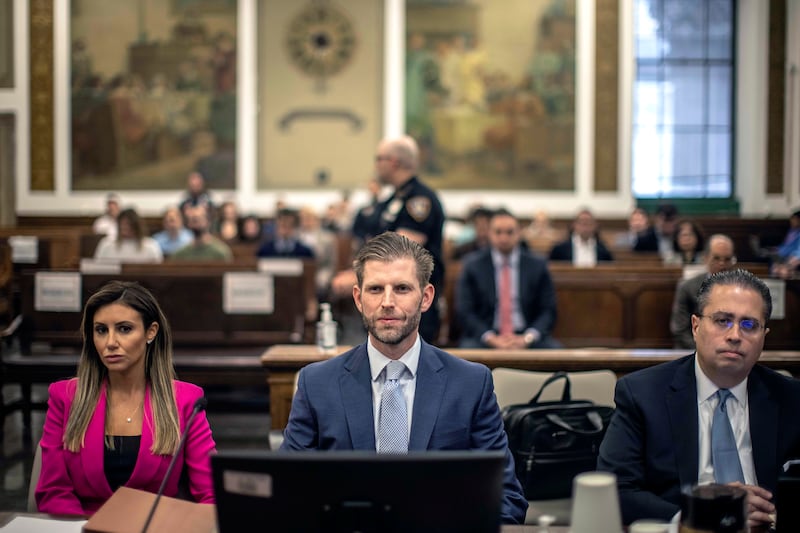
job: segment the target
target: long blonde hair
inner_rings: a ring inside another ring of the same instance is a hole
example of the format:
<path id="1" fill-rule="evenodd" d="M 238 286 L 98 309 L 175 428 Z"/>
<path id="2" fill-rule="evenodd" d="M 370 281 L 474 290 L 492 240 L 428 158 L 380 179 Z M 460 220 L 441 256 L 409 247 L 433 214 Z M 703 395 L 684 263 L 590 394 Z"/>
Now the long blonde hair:
<path id="1" fill-rule="evenodd" d="M 125 305 L 138 312 L 146 330 L 154 321 L 159 325 L 158 332 L 152 343 L 147 344 L 145 358 L 145 377 L 150 389 L 154 438 L 151 453 L 159 455 L 171 455 L 177 448 L 180 435 L 180 427 L 174 389 L 175 372 L 173 366 L 171 331 L 167 319 L 152 293 L 136 282 L 110 281 L 89 298 L 85 306 L 81 326 L 83 345 L 77 372 L 77 388 L 70 411 L 64 435 L 64 446 L 68 451 L 77 452 L 83 447 L 87 428 L 97 406 L 101 389 L 108 376 L 108 372 L 95 348 L 93 336 L 94 316 L 98 309 L 115 302 Z"/>

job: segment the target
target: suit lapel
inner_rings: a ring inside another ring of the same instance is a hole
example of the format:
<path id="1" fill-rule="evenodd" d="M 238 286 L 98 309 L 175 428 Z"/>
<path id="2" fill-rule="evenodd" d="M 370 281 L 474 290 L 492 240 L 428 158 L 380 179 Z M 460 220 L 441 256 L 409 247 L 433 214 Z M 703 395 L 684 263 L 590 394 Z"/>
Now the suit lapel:
<path id="1" fill-rule="evenodd" d="M 421 351 L 417 373 L 409 448 L 410 451 L 427 449 L 438 415 L 438 410 L 430 407 L 442 405 L 442 398 L 445 392 L 447 377 L 443 369 L 443 365 L 439 358 L 434 354 L 432 348 L 423 341 L 421 345 Z"/>
<path id="2" fill-rule="evenodd" d="M 339 386 L 353 450 L 376 450 L 371 379 L 370 369 L 367 354 L 366 343 L 357 348 L 350 358 L 344 365 L 344 370 L 339 379 Z"/>
<path id="3" fill-rule="evenodd" d="M 670 427 L 672 442 L 676 443 L 675 452 L 678 473 L 681 486 L 694 485 L 697 481 L 698 466 L 699 460 L 698 453 L 698 423 L 696 381 L 694 374 L 694 357 L 688 357 L 678 369 L 671 384 L 665 400 L 669 416 Z"/>
<path id="4" fill-rule="evenodd" d="M 105 382 L 101 387 L 97 405 L 86 431 L 83 448 L 80 455 L 85 478 L 98 496 L 110 497 L 112 492 L 104 471 L 105 430 L 106 408 L 106 387 Z"/>
<path id="5" fill-rule="evenodd" d="M 778 402 L 762 379 L 761 374 L 756 366 L 751 373 L 748 382 L 748 398 L 750 418 L 750 432 L 754 465 L 758 484 L 774 491 L 777 485 L 776 473 L 780 467 L 777 456 L 777 446 L 779 435 L 779 424 L 778 420 L 779 410 Z"/>

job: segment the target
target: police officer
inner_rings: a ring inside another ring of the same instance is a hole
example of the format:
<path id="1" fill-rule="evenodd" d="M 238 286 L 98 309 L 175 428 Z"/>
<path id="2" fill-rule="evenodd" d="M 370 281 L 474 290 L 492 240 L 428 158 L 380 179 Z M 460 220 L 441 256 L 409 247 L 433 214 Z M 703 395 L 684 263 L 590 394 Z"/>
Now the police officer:
<path id="1" fill-rule="evenodd" d="M 419 331 L 423 339 L 430 343 L 436 343 L 440 324 L 438 298 L 444 287 L 444 268 L 442 250 L 444 214 L 440 201 L 434 191 L 421 182 L 416 175 L 419 158 L 419 149 L 414 139 L 408 136 L 385 139 L 379 143 L 375 159 L 377 180 L 383 185 L 390 185 L 393 189 L 392 195 L 387 199 L 372 206 L 358 220 L 353 232 L 366 240 L 386 231 L 395 231 L 420 244 L 433 255 L 435 263 L 431 281 L 435 288 L 434 301 L 429 310 L 422 314 Z M 350 292 L 355 279 L 353 273 L 339 273 L 332 283 L 334 292 L 344 295 Z"/>

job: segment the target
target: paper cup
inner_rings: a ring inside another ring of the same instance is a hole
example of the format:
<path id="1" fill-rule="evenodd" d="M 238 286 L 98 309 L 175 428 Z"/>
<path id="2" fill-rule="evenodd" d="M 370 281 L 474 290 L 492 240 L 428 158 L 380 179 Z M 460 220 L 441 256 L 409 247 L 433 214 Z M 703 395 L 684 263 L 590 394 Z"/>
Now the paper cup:
<path id="1" fill-rule="evenodd" d="M 607 472 L 587 472 L 575 476 L 573 483 L 573 495 L 571 519 L 571 533 L 620 533 L 622 529 L 621 516 L 615 475 Z"/>

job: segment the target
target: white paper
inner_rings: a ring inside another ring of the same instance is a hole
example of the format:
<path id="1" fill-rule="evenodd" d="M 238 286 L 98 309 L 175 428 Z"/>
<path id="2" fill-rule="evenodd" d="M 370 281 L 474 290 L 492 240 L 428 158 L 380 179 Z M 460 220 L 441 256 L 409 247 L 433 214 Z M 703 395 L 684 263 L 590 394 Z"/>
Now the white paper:
<path id="1" fill-rule="evenodd" d="M 34 264 L 38 262 L 38 237 L 34 236 L 18 236 L 9 236 L 8 242 L 12 249 L 12 263 Z"/>
<path id="2" fill-rule="evenodd" d="M 87 520 L 81 520 L 54 519 L 44 518 L 39 518 L 24 516 L 17 516 L 0 529 L 4 533 L 39 533 L 43 532 L 54 533 L 80 533 Z"/>
<path id="3" fill-rule="evenodd" d="M 34 304 L 37 311 L 81 311 L 81 290 L 82 286 L 81 274 L 77 272 L 55 272 L 41 271 L 35 273 L 35 300 Z"/>
<path id="4" fill-rule="evenodd" d="M 770 290 L 773 308 L 772 309 L 771 320 L 780 320 L 785 318 L 785 293 L 786 285 L 785 280 L 770 278 L 762 279 Z"/>
<path id="5" fill-rule="evenodd" d="M 301 276 L 303 272 L 303 263 L 301 259 L 293 258 L 260 258 L 257 263 L 257 270 L 260 272 L 266 272 L 276 276 Z"/>
<path id="6" fill-rule="evenodd" d="M 259 272 L 226 272 L 223 277 L 223 311 L 228 314 L 271 314 L 274 309 L 274 279 L 272 275 Z"/>
<path id="7" fill-rule="evenodd" d="M 91 258 L 82 258 L 80 261 L 80 265 L 79 269 L 82 274 L 109 274 L 116 275 L 121 273 L 122 269 L 120 261 L 110 260 L 98 260 Z"/>

